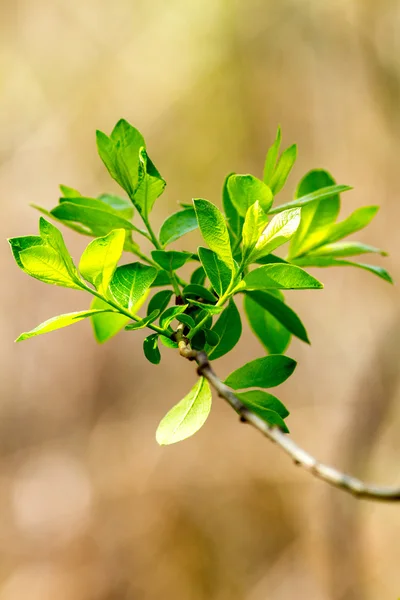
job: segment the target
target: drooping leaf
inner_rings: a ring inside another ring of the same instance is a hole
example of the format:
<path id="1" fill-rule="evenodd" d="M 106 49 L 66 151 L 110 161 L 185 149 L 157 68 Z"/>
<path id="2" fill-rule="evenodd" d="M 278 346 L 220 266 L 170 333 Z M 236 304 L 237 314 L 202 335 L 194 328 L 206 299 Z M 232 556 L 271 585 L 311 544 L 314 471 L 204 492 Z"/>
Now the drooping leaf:
<path id="1" fill-rule="evenodd" d="M 109 307 L 107 309 L 93 310 L 87 310 L 78 312 L 74 312 L 57 316 L 45 321 L 32 330 L 21 334 L 16 340 L 16 342 L 23 341 L 27 339 L 59 329 L 66 327 L 98 313 L 100 313 L 113 310 Z"/>
<path id="2" fill-rule="evenodd" d="M 142 329 L 144 328 L 156 320 L 160 313 L 160 309 L 159 311 L 158 309 L 153 311 L 145 317 L 144 318 L 129 324 L 125 326 L 125 330 L 129 331 L 134 330 Z"/>
<path id="3" fill-rule="evenodd" d="M 193 296 L 196 298 L 201 298 L 212 303 L 216 303 L 217 299 L 212 292 L 203 286 L 196 284 L 190 284 L 186 286 L 182 290 L 184 296 Z"/>
<path id="4" fill-rule="evenodd" d="M 270 186 L 275 169 L 276 164 L 279 152 L 281 141 L 281 128 L 278 126 L 276 137 L 275 141 L 269 149 L 266 158 L 264 167 L 263 176 L 264 183 Z"/>
<path id="5" fill-rule="evenodd" d="M 393 280 L 389 273 L 383 268 L 379 266 L 371 265 L 345 260 L 336 259 L 336 258 L 316 256 L 305 256 L 307 257 L 295 259 L 295 263 L 303 267 L 320 267 L 343 266 L 350 266 L 357 267 L 361 269 L 369 271 L 388 282 L 393 284 Z"/>
<path id="6" fill-rule="evenodd" d="M 276 214 L 282 211 L 287 209 L 299 207 L 301 208 L 312 202 L 316 200 L 320 200 L 334 196 L 337 194 L 353 189 L 349 186 L 343 185 L 335 185 L 322 188 L 316 191 L 283 204 L 272 208 L 269 210 L 269 214 Z"/>
<path id="7" fill-rule="evenodd" d="M 83 277 L 92 284 L 100 293 L 105 294 L 123 250 L 125 239 L 125 231 L 122 229 L 112 230 L 106 237 L 97 238 L 91 242 L 89 244 L 82 255 L 79 265 L 79 269 Z"/>
<path id="8" fill-rule="evenodd" d="M 195 210 L 191 207 L 177 212 L 169 216 L 165 221 L 161 227 L 159 235 L 159 239 L 162 246 L 165 246 L 175 241 L 184 235 L 196 229 L 198 226 Z"/>
<path id="9" fill-rule="evenodd" d="M 111 280 L 109 288 L 111 295 L 119 305 L 129 310 L 142 298 L 155 279 L 157 274 L 157 270 L 150 266 L 144 265 L 138 262 L 134 262 L 117 268 Z"/>
<path id="10" fill-rule="evenodd" d="M 262 266 L 247 274 L 244 278 L 244 282 L 247 290 L 289 289 L 319 289 L 323 288 L 323 284 L 296 265 L 276 263 Z"/>
<path id="11" fill-rule="evenodd" d="M 176 317 L 178 315 L 184 312 L 188 308 L 188 304 L 183 305 L 179 305 L 170 307 L 165 310 L 162 315 L 160 319 L 160 324 L 161 328 L 166 329 Z"/>
<path id="12" fill-rule="evenodd" d="M 375 253 L 383 256 L 387 256 L 387 252 L 372 246 L 358 242 L 335 242 L 333 243 L 325 244 L 307 253 L 307 257 L 342 257 L 355 256 L 370 253 Z"/>
<path id="13" fill-rule="evenodd" d="M 332 243 L 360 230 L 368 225 L 374 217 L 379 209 L 379 206 L 369 206 L 360 208 L 355 211 L 346 219 L 331 226 L 324 240 L 327 243 Z"/>
<path id="14" fill-rule="evenodd" d="M 284 186 L 292 168 L 295 162 L 297 154 L 297 147 L 295 143 L 282 153 L 279 159 L 271 179 L 270 183 L 270 187 L 273 194 L 274 195 L 278 194 Z"/>
<path id="15" fill-rule="evenodd" d="M 242 238 L 242 261 L 244 265 L 248 263 L 260 239 L 261 235 L 267 224 L 268 220 L 269 219 L 257 200 L 256 202 L 249 207 L 247 211 L 243 227 Z"/>
<path id="16" fill-rule="evenodd" d="M 147 315 L 151 314 L 153 311 L 158 309 L 162 313 L 166 309 L 171 299 L 173 293 L 172 290 L 161 290 L 154 295 L 150 300 L 147 309 Z"/>
<path id="17" fill-rule="evenodd" d="M 200 377 L 198 381 L 186 397 L 169 411 L 159 424 L 156 434 L 156 440 L 161 445 L 166 445 L 178 442 L 189 437 L 198 431 L 205 422 L 209 414 L 211 407 L 211 391 L 208 382 L 204 377 Z"/>
<path id="18" fill-rule="evenodd" d="M 285 243 L 292 238 L 295 234 L 300 222 L 300 209 L 296 208 L 284 211 L 274 216 L 259 238 L 251 254 L 249 255 L 248 262 L 254 262 L 263 256 L 269 254 L 274 250 Z"/>
<path id="19" fill-rule="evenodd" d="M 206 347 L 206 352 L 211 360 L 215 360 L 223 356 L 232 350 L 238 342 L 241 336 L 242 330 L 240 315 L 233 300 L 231 299 L 227 307 L 223 310 L 211 331 L 215 332 L 219 338 L 218 344 L 212 347 Z"/>
<path id="20" fill-rule="evenodd" d="M 307 333 L 303 324 L 297 314 L 281 299 L 274 294 L 263 291 L 246 292 L 246 298 L 250 298 L 254 302 L 267 311 L 292 334 L 307 343 L 310 343 Z M 251 312 L 251 306 L 247 308 L 247 312 Z M 249 301 L 245 299 L 245 304 Z"/>
<path id="21" fill-rule="evenodd" d="M 139 184 L 133 195 L 130 196 L 135 206 L 141 215 L 146 219 L 150 213 L 155 202 L 163 192 L 166 185 L 166 183 L 148 156 L 145 149 L 143 147 L 139 153 Z"/>
<path id="22" fill-rule="evenodd" d="M 211 250 L 215 252 L 218 256 L 229 268 L 232 272 L 234 268 L 234 263 L 230 243 L 229 235 L 224 217 L 217 207 L 207 200 L 199 199 L 194 199 L 194 205 L 199 226 L 202 236 Z"/>
<path id="23" fill-rule="evenodd" d="M 187 252 L 171 251 L 158 250 L 154 250 L 151 254 L 154 261 L 162 268 L 167 271 L 173 271 L 183 266 L 187 261 L 192 259 L 192 254 Z"/>
<path id="24" fill-rule="evenodd" d="M 95 297 L 92 302 L 91 306 L 91 310 L 97 310 L 91 317 L 92 324 L 96 341 L 101 344 L 109 340 L 125 327 L 130 320 L 130 318 L 118 312 L 102 312 L 100 309 L 107 310 L 111 307 L 105 302 L 99 298 Z M 137 304 L 133 309 L 133 314 L 141 307 Z"/>
<path id="25" fill-rule="evenodd" d="M 227 289 L 230 283 L 232 274 L 230 270 L 227 266 L 218 256 L 214 251 L 201 247 L 198 250 L 200 260 L 207 276 L 213 288 L 219 297 L 223 295 Z"/>
<path id="26" fill-rule="evenodd" d="M 261 208 L 266 212 L 270 210 L 273 200 L 273 195 L 271 190 L 264 182 L 253 176 L 248 174 L 244 175 L 240 175 L 232 174 L 227 181 L 227 187 L 230 199 L 240 216 L 244 218 L 249 207 L 257 201 L 259 201 Z"/>
<path id="27" fill-rule="evenodd" d="M 285 352 L 290 342 L 291 335 L 287 328 L 270 313 L 257 303 L 247 294 L 244 300 L 244 307 L 249 324 L 253 332 L 257 337 L 268 353 L 273 354 L 281 354 Z"/>
<path id="28" fill-rule="evenodd" d="M 77 202 L 80 199 L 70 198 L 68 200 L 61 203 L 51 210 L 50 215 L 68 226 L 77 223 L 82 225 L 85 229 L 85 234 L 97 237 L 106 235 L 115 229 L 125 229 L 128 233 L 137 229 L 131 222 L 109 210 L 105 209 L 105 204 L 93 199 L 85 199 L 85 203 Z M 90 206 L 88 201 L 90 200 Z"/>
<path id="29" fill-rule="evenodd" d="M 338 194 L 325 198 L 317 200 L 304 206 L 301 210 L 301 221 L 298 229 L 291 242 L 289 256 L 294 257 L 307 251 L 311 248 L 320 244 L 326 235 L 327 229 L 331 224 L 335 222 L 340 210 L 340 196 Z M 307 173 L 300 182 L 295 194 L 296 198 L 309 194 L 336 183 L 332 176 L 327 171 L 320 169 L 316 169 Z"/>
<path id="30" fill-rule="evenodd" d="M 284 382 L 293 372 L 296 366 L 296 361 L 286 356 L 280 355 L 271 355 L 256 359 L 248 363 L 236 370 L 227 377 L 225 384 L 235 390 L 258 387 L 265 388 L 274 387 Z"/>
<path id="31" fill-rule="evenodd" d="M 257 390 L 236 394 L 246 408 L 250 410 L 272 426 L 277 426 L 287 434 L 289 431 L 284 421 L 282 416 L 274 407 L 279 407 L 279 405 L 284 409 L 287 416 L 288 412 L 279 400 L 273 396 L 263 391 Z"/>
<path id="32" fill-rule="evenodd" d="M 229 178 L 235 174 L 231 174 L 227 176 L 224 182 L 222 195 L 223 207 L 227 220 L 229 234 L 232 248 L 239 245 L 240 243 L 244 219 L 237 210 L 230 197 L 228 186 Z"/>
<path id="33" fill-rule="evenodd" d="M 161 355 L 158 346 L 158 340 L 159 336 L 155 333 L 150 335 L 146 337 L 143 343 L 143 348 L 144 354 L 148 361 L 153 364 L 159 364 L 161 359 Z"/>

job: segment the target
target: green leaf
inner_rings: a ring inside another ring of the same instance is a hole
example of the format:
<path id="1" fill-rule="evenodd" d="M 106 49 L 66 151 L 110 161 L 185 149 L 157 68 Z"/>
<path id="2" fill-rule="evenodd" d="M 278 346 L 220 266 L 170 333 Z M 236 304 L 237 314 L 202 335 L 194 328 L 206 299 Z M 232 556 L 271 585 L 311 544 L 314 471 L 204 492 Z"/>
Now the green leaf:
<path id="1" fill-rule="evenodd" d="M 228 288 L 231 280 L 232 274 L 230 270 L 227 266 L 218 256 L 214 251 L 201 247 L 198 250 L 199 257 L 211 285 L 220 298 Z"/>
<path id="2" fill-rule="evenodd" d="M 132 219 L 134 214 L 134 208 L 130 200 L 125 198 L 120 197 L 112 194 L 102 194 L 98 196 L 97 200 L 101 201 L 104 205 L 111 208 L 122 217 L 128 220 Z"/>
<path id="3" fill-rule="evenodd" d="M 171 281 L 169 273 L 167 271 L 160 269 L 157 273 L 156 277 L 155 279 L 151 285 L 151 287 L 158 287 L 167 286 L 171 285 Z"/>
<path id="4" fill-rule="evenodd" d="M 21 334 L 16 340 L 16 342 L 23 341 L 27 339 L 59 329 L 66 327 L 94 315 L 94 314 L 112 310 L 109 306 L 108 309 L 93 310 L 89 310 L 65 314 L 54 317 L 42 323 L 32 330 Z"/>
<path id="5" fill-rule="evenodd" d="M 195 327 L 196 323 L 195 323 L 194 319 L 187 314 L 183 313 L 181 314 L 176 315 L 176 318 L 179 322 L 184 324 L 191 329 Z"/>
<path id="6" fill-rule="evenodd" d="M 174 349 L 177 349 L 178 347 L 178 343 L 173 340 L 165 336 L 161 335 L 160 336 L 160 340 L 162 344 L 166 347 Z"/>
<path id="7" fill-rule="evenodd" d="M 186 296 L 193 296 L 196 298 L 201 298 L 207 301 L 211 302 L 216 303 L 217 299 L 212 292 L 203 286 L 196 284 L 189 284 L 183 288 L 183 294 L 186 298 Z"/>
<path id="8" fill-rule="evenodd" d="M 130 318 L 118 312 L 104 312 L 100 309 L 106 310 L 110 309 L 110 305 L 99 298 L 95 297 L 92 302 L 91 306 L 91 310 L 95 311 L 91 318 L 95 338 L 98 343 L 103 343 L 109 340 L 125 327 L 130 320 Z M 134 312 L 140 308 L 140 306 L 136 305 L 133 311 Z M 139 303 L 142 304 L 143 300 Z"/>
<path id="9" fill-rule="evenodd" d="M 147 309 L 147 315 L 151 314 L 153 311 L 158 309 L 162 313 L 166 309 L 171 299 L 173 293 L 172 290 L 161 290 L 154 295 L 149 302 Z"/>
<path id="10" fill-rule="evenodd" d="M 59 253 L 46 244 L 41 245 L 35 245 L 19 252 L 19 259 L 22 265 L 22 269 L 29 275 L 46 283 L 76 289 L 82 289 L 82 286 L 78 283 L 77 279 L 72 277 L 63 260 Z"/>
<path id="11" fill-rule="evenodd" d="M 230 239 L 225 220 L 221 212 L 211 202 L 201 199 L 194 199 L 194 205 L 199 226 L 203 238 L 206 242 L 211 250 L 215 252 L 222 261 L 233 271 L 234 265 L 230 243 Z"/>
<path id="12" fill-rule="evenodd" d="M 235 174 L 230 174 L 224 181 L 222 198 L 223 202 L 223 209 L 226 215 L 230 239 L 232 247 L 240 244 L 244 219 L 238 212 L 231 199 L 228 188 L 228 182 L 230 177 Z"/>
<path id="13" fill-rule="evenodd" d="M 119 305 L 129 310 L 142 298 L 155 279 L 157 272 L 155 268 L 144 265 L 138 262 L 128 264 L 118 267 L 115 272 L 110 283 L 109 289 L 113 297 Z"/>
<path id="14" fill-rule="evenodd" d="M 268 254 L 265 256 L 263 256 L 257 259 L 256 262 L 258 264 L 273 264 L 277 263 L 282 264 L 290 264 L 285 260 L 278 256 L 272 254 Z"/>
<path id="15" fill-rule="evenodd" d="M 258 390 L 241 393 L 236 395 L 244 405 L 247 408 L 257 415 L 272 426 L 277 426 L 287 434 L 289 431 L 280 413 L 275 409 L 278 407 L 285 412 L 287 417 L 288 412 L 281 402 L 271 394 Z"/>
<path id="16" fill-rule="evenodd" d="M 239 312 L 233 300 L 231 299 L 228 305 L 221 314 L 217 321 L 212 329 L 212 331 L 218 335 L 219 339 L 218 344 L 212 348 L 207 347 L 206 351 L 210 360 L 215 360 L 223 356 L 232 350 L 240 339 L 242 331 L 241 321 Z"/>
<path id="17" fill-rule="evenodd" d="M 45 241 L 39 236 L 24 236 L 22 237 L 9 238 L 8 241 L 10 245 L 13 256 L 18 265 L 22 269 L 24 269 L 20 256 L 21 252 L 29 248 L 36 246 L 43 246 Z"/>
<path id="18" fill-rule="evenodd" d="M 233 174 L 228 178 L 227 187 L 230 199 L 240 216 L 245 217 L 248 208 L 258 200 L 262 209 L 267 213 L 271 207 L 273 200 L 273 195 L 271 190 L 264 182 L 253 176 L 248 174 L 244 175 L 237 175 Z"/>
<path id="19" fill-rule="evenodd" d="M 139 153 L 139 184 L 133 196 L 130 196 L 135 206 L 144 219 L 147 219 L 157 198 L 163 193 L 166 183 L 148 156 L 145 149 L 143 147 Z"/>
<path id="20" fill-rule="evenodd" d="M 224 309 L 222 308 L 224 307 L 211 304 L 203 303 L 190 298 L 187 298 L 187 300 L 190 304 L 198 307 L 210 313 L 211 315 L 220 313 Z"/>
<path id="21" fill-rule="evenodd" d="M 295 259 L 296 264 L 300 265 L 303 267 L 320 267 L 343 266 L 350 266 L 357 267 L 361 269 L 369 271 L 388 282 L 393 284 L 393 280 L 389 273 L 382 267 L 360 263 L 352 262 L 354 261 L 340 260 L 328 257 L 307 256 L 303 258 Z"/>
<path id="22" fill-rule="evenodd" d="M 246 289 L 252 290 L 285 289 L 319 289 L 323 288 L 323 284 L 303 270 L 294 265 L 277 263 L 275 264 L 269 264 L 262 266 L 247 274 L 244 278 L 244 282 L 246 285 Z"/>
<path id="23" fill-rule="evenodd" d="M 85 199 L 85 203 L 77 203 L 78 199 L 69 198 L 68 201 L 64 201 L 53 209 L 51 210 L 50 215 L 63 223 L 68 227 L 72 224 L 78 223 L 82 225 L 86 228 L 85 233 L 97 237 L 106 235 L 115 229 L 123 229 L 130 232 L 138 230 L 129 221 L 105 208 L 106 204 L 94 199 Z M 90 200 L 90 206 L 88 201 Z"/>
<path id="24" fill-rule="evenodd" d="M 63 197 L 73 197 L 75 198 L 81 196 L 81 193 L 75 189 L 71 187 L 67 186 L 61 184 L 59 187 Z"/>
<path id="25" fill-rule="evenodd" d="M 129 324 L 125 327 L 125 330 L 129 331 L 130 330 L 135 330 L 142 329 L 156 320 L 160 313 L 160 310 L 154 310 L 148 315 L 144 318 Z"/>
<path id="26" fill-rule="evenodd" d="M 334 196 L 337 194 L 353 189 L 349 186 L 343 185 L 335 185 L 322 188 L 316 191 L 281 205 L 273 208 L 269 210 L 269 214 L 276 214 L 282 211 L 290 208 L 303 207 L 312 202 L 316 200 L 320 200 Z"/>
<path id="27" fill-rule="evenodd" d="M 244 223 L 242 235 L 242 260 L 244 265 L 247 264 L 254 251 L 262 233 L 268 221 L 268 217 L 260 205 L 258 201 L 257 201 L 249 207 L 247 211 Z"/>
<path id="28" fill-rule="evenodd" d="M 163 247 L 175 241 L 184 235 L 196 229 L 198 225 L 195 211 L 192 207 L 187 209 L 179 211 L 169 216 L 165 221 L 161 227 L 159 235 L 159 240 Z"/>
<path id="29" fill-rule="evenodd" d="M 340 196 L 338 194 L 325 198 L 316 200 L 304 206 L 301 211 L 301 218 L 300 225 L 295 235 L 292 239 L 289 256 L 294 257 L 321 243 L 326 235 L 327 228 L 336 220 L 340 210 Z M 321 169 L 316 169 L 307 173 L 300 182 L 295 194 L 296 198 L 309 194 L 331 185 L 335 185 L 335 181 L 331 175 L 326 171 Z"/>
<path id="30" fill-rule="evenodd" d="M 123 251 L 125 239 L 125 231 L 121 229 L 111 231 L 107 236 L 96 239 L 89 243 L 82 255 L 79 265 L 79 269 L 83 277 L 92 284 L 100 293 L 105 294 Z"/>
<path id="31" fill-rule="evenodd" d="M 204 269 L 202 265 L 193 272 L 190 278 L 190 283 L 193 284 L 203 285 L 205 281 L 206 277 L 206 274 Z"/>
<path id="32" fill-rule="evenodd" d="M 248 297 L 269 313 L 291 333 L 306 343 L 310 343 L 307 333 L 303 324 L 296 313 L 279 298 L 269 292 L 258 291 L 246 292 L 245 303 L 248 303 Z M 251 312 L 251 306 L 247 311 L 247 312 Z"/>
<path id="33" fill-rule="evenodd" d="M 297 157 L 297 147 L 295 143 L 282 153 L 279 159 L 273 175 L 271 179 L 270 186 L 273 195 L 276 195 L 284 186 Z"/>
<path id="34" fill-rule="evenodd" d="M 161 328 L 166 329 L 177 316 L 182 313 L 187 309 L 189 305 L 185 304 L 186 305 L 179 305 L 170 307 L 165 310 L 160 319 L 160 324 Z"/>
<path id="35" fill-rule="evenodd" d="M 205 338 L 207 343 L 210 347 L 214 347 L 218 345 L 220 340 L 219 336 L 218 335 L 214 330 L 205 328 L 204 330 Z"/>
<path id="36" fill-rule="evenodd" d="M 42 217 L 39 218 L 39 229 L 40 235 L 45 243 L 47 245 L 53 249 L 59 256 L 71 278 L 77 283 L 80 284 L 80 279 L 77 270 L 67 249 L 61 232 L 51 223 L 47 221 Z"/>
<path id="37" fill-rule="evenodd" d="M 368 225 L 374 217 L 379 209 L 379 206 L 369 206 L 360 208 L 355 211 L 346 219 L 331 226 L 324 240 L 326 242 L 332 243 L 343 238 L 344 237 L 362 229 Z"/>
<path id="38" fill-rule="evenodd" d="M 187 396 L 169 411 L 159 424 L 156 434 L 156 440 L 161 445 L 168 445 L 180 441 L 189 437 L 198 431 L 205 422 L 211 409 L 211 391 L 208 382 L 204 377 L 200 377 L 198 381 Z"/>
<path id="39" fill-rule="evenodd" d="M 143 344 L 143 348 L 144 354 L 148 361 L 153 364 L 159 364 L 161 359 L 161 355 L 158 346 L 158 334 L 152 334 L 145 338 Z"/>
<path id="40" fill-rule="evenodd" d="M 192 259 L 192 254 L 187 252 L 171 251 L 158 250 L 154 250 L 151 254 L 154 261 L 162 268 L 167 271 L 173 271 L 181 267 L 188 261 Z"/>
<path id="41" fill-rule="evenodd" d="M 245 295 L 244 306 L 248 321 L 253 332 L 257 337 L 268 353 L 273 354 L 281 354 L 286 350 L 290 342 L 291 335 L 287 328 L 273 316 L 249 296 Z"/>
<path id="42" fill-rule="evenodd" d="M 296 208 L 284 211 L 274 216 L 258 240 L 253 251 L 250 255 L 248 261 L 250 262 L 254 262 L 263 256 L 270 253 L 274 250 L 288 241 L 295 234 L 300 222 L 300 209 Z"/>
<path id="43" fill-rule="evenodd" d="M 307 253 L 307 257 L 342 257 L 355 256 L 370 253 L 375 253 L 384 256 L 388 255 L 385 251 L 369 245 L 358 242 L 336 242 L 323 245 Z"/>
<path id="44" fill-rule="evenodd" d="M 206 344 L 206 337 L 205 333 L 206 329 L 202 329 L 198 331 L 197 331 L 191 339 L 190 342 L 191 342 L 191 346 L 194 350 L 201 351 L 203 350 Z"/>
<path id="45" fill-rule="evenodd" d="M 248 363 L 236 370 L 227 377 L 225 384 L 235 390 L 255 387 L 268 388 L 277 386 L 284 382 L 293 372 L 296 366 L 296 361 L 288 357 L 281 355 L 271 355 L 256 359 Z"/>
<path id="46" fill-rule="evenodd" d="M 276 163 L 278 156 L 281 143 L 281 128 L 278 126 L 276 138 L 272 146 L 268 150 L 266 158 L 264 167 L 263 176 L 264 183 L 270 186 L 275 169 Z"/>

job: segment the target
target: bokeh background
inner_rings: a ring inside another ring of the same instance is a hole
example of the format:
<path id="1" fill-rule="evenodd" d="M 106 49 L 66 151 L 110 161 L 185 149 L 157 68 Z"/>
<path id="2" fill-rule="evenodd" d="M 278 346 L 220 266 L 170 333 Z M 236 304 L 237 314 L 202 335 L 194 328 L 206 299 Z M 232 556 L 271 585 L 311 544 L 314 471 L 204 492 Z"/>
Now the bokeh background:
<path id="1" fill-rule="evenodd" d="M 400 507 L 358 501 L 313 479 L 252 429 L 242 425 L 218 397 L 206 426 L 193 439 L 169 448 L 158 448 L 153 435 L 160 418 L 196 381 L 193 366 L 165 349 L 158 368 L 143 359 L 140 332 L 122 333 L 101 348 L 94 343 L 89 322 L 14 346 L 16 336 L 55 314 L 84 309 L 90 301 L 84 294 L 41 284 L 17 270 L 4 238 L 37 232 L 38 214 L 27 205 L 32 201 L 50 208 L 57 203 L 59 182 L 75 187 L 88 195 L 117 190 L 96 154 L 94 132 L 97 127 L 107 132 L 123 116 L 143 131 L 152 157 L 169 184 L 153 215 L 157 227 L 178 202 L 201 196 L 220 203 L 222 179 L 231 171 L 261 174 L 265 153 L 280 122 L 286 144 L 299 143 L 299 159 L 281 200 L 289 199 L 298 179 L 310 168 L 323 167 L 356 189 L 343 197 L 342 217 L 361 205 L 379 203 L 382 208 L 374 222 L 356 238 L 385 248 L 390 254 L 384 264 L 399 281 L 400 7 L 399 0 L 249 0 L 155 1 L 133 0 L 17 0 L 0 3 L 0 151 L 1 243 L 0 562 L 0 600 L 129 600 L 133 599 L 238 600 L 354 600 L 396 599 L 400 594 Z M 367 273 L 352 269 L 318 271 L 325 291 L 293 293 L 289 299 L 307 325 L 313 346 L 294 341 L 289 354 L 300 362 L 296 374 L 278 393 L 291 410 L 290 424 L 294 439 L 317 456 L 361 477 L 384 483 L 399 483 L 400 428 L 399 392 L 400 318 L 398 289 Z M 245 361 L 262 355 L 261 345 L 246 331 L 234 352 L 214 365 L 222 377 Z M 76 258 L 88 241 L 66 230 L 66 242 Z M 195 248 L 197 236 L 186 238 Z"/>

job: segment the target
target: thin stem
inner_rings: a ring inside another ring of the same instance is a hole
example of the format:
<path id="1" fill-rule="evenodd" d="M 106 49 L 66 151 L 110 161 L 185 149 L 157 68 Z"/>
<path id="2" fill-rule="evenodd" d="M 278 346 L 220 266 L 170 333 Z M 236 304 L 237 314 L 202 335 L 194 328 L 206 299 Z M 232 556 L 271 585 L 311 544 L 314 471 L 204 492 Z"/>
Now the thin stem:
<path id="1" fill-rule="evenodd" d="M 293 460 L 296 465 L 301 466 L 314 476 L 331 485 L 360 498 L 377 501 L 400 502 L 400 487 L 382 487 L 368 484 L 352 476 L 342 472 L 328 465 L 322 463 L 300 447 L 286 434 L 276 426 L 271 426 L 242 404 L 238 397 L 218 377 L 213 370 L 205 352 L 199 352 L 190 348 L 189 339 L 183 335 L 183 328 L 179 326 L 175 335 L 181 356 L 197 363 L 198 367 L 198 374 L 205 377 L 221 398 L 225 399 L 230 406 L 238 413 L 242 422 L 249 423 L 270 440 L 276 444 Z"/>

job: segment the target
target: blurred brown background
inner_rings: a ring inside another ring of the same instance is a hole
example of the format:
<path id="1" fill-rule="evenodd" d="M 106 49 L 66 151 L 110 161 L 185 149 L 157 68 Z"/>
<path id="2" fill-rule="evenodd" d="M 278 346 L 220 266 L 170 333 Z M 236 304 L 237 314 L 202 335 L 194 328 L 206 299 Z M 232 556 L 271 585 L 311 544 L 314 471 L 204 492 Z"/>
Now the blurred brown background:
<path id="1" fill-rule="evenodd" d="M 400 506 L 360 502 L 324 485 L 293 466 L 286 457 L 249 427 L 241 426 L 232 411 L 217 398 L 208 423 L 194 438 L 172 447 L 158 448 L 153 435 L 160 418 L 195 382 L 194 367 L 164 348 L 162 364 L 155 368 L 143 359 L 140 333 L 122 333 L 101 348 L 95 345 L 88 322 L 14 346 L 14 337 L 53 315 L 87 307 L 90 299 L 75 291 L 45 286 L 18 271 L 3 238 L 37 232 L 38 214 L 27 205 L 32 201 L 50 208 L 57 203 L 59 182 L 75 187 L 88 195 L 116 189 L 96 154 L 94 132 L 97 127 L 108 132 L 122 115 L 144 133 L 152 157 L 169 184 L 153 216 L 158 226 L 178 202 L 201 196 L 219 203 L 223 177 L 230 171 L 261 173 L 266 148 L 273 140 L 278 122 L 282 125 L 285 144 L 299 142 L 299 159 L 282 200 L 288 199 L 299 177 L 312 167 L 329 168 L 338 181 L 356 187 L 343 197 L 342 217 L 361 205 L 379 203 L 382 208 L 374 223 L 356 238 L 385 248 L 391 254 L 384 264 L 399 281 L 400 0 L 296 0 L 198 1 L 86 0 L 16 0 L 0 4 L 0 121 L 1 259 L 0 550 L 0 600 L 126 600 L 136 599 L 289 600 L 392 600 L 400 596 Z M 291 410 L 290 426 L 295 439 L 320 458 L 366 478 L 384 483 L 399 482 L 400 424 L 398 377 L 400 317 L 398 289 L 361 270 L 329 270 L 316 273 L 326 284 L 324 292 L 294 293 L 289 299 L 307 325 L 313 346 L 293 342 L 289 354 L 299 361 L 297 373 L 278 393 Z M 261 346 L 247 331 L 232 355 L 215 364 L 222 377 L 246 360 L 262 355 Z M 67 243 L 76 258 L 88 241 L 64 230 Z"/>

